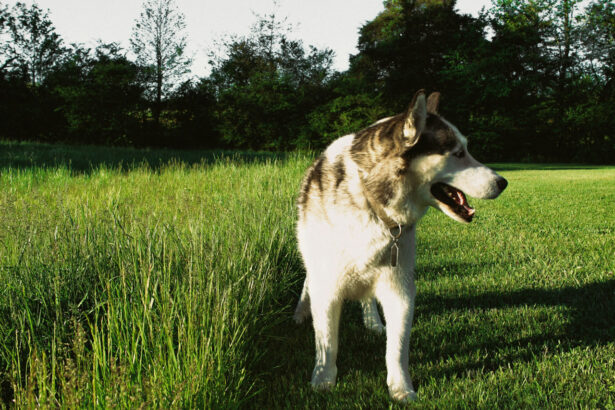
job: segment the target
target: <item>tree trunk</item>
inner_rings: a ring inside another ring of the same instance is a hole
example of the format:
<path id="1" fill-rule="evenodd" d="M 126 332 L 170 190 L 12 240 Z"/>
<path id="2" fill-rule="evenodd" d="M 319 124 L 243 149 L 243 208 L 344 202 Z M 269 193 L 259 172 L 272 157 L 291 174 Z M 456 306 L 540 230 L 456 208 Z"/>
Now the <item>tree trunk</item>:
<path id="1" fill-rule="evenodd" d="M 568 101 L 566 92 L 567 84 L 567 78 L 570 66 L 570 62 L 572 21 L 574 8 L 574 4 L 569 0 L 563 0 L 563 51 L 560 52 L 558 87 L 557 94 L 558 92 L 557 101 L 558 111 L 557 120 L 559 132 L 559 137 L 557 143 L 559 152 L 566 152 L 566 148 L 567 142 L 571 136 L 565 130 L 565 124 L 564 117 Z"/>
<path id="2" fill-rule="evenodd" d="M 160 126 L 160 118 L 162 105 L 161 101 L 162 97 L 162 76 L 159 74 L 157 74 L 156 85 L 156 97 L 154 103 L 153 115 L 156 128 L 158 130 Z"/>
<path id="3" fill-rule="evenodd" d="M 161 100 L 162 100 L 163 73 L 162 51 L 161 50 L 162 46 L 160 43 L 160 38 L 158 41 L 156 52 L 157 57 L 156 60 L 156 95 L 154 105 L 154 112 L 153 112 L 156 130 L 156 132 L 160 132 L 160 118 L 162 106 Z"/>

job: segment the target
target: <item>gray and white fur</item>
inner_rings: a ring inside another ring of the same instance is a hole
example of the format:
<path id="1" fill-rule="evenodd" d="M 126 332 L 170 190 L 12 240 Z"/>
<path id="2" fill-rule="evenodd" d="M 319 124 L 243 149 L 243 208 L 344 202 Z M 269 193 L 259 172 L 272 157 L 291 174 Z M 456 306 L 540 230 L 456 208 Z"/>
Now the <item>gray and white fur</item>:
<path id="1" fill-rule="evenodd" d="M 409 341 L 414 312 L 416 291 L 414 280 L 415 262 L 415 225 L 431 205 L 459 222 L 470 223 L 476 211 L 468 205 L 464 192 L 475 198 L 496 198 L 507 186 L 506 180 L 474 159 L 467 150 L 467 141 L 457 128 L 438 114 L 439 93 L 432 93 L 428 99 L 422 89 L 415 94 L 407 112 L 383 119 L 360 131 L 335 140 L 313 164 L 304 177 L 298 202 L 297 238 L 307 274 L 294 318 L 299 323 L 311 315 L 315 333 L 316 358 L 311 383 L 315 389 L 328 389 L 335 385 L 337 373 L 338 331 L 343 300 L 361 300 L 365 326 L 377 332 L 386 332 L 386 354 L 387 384 L 392 398 L 401 402 L 417 398 L 409 373 Z M 392 267 L 391 254 L 393 239 L 390 220 L 402 227 L 398 243 L 398 262 Z M 378 315 L 377 302 L 381 305 L 386 323 L 386 329 Z"/>

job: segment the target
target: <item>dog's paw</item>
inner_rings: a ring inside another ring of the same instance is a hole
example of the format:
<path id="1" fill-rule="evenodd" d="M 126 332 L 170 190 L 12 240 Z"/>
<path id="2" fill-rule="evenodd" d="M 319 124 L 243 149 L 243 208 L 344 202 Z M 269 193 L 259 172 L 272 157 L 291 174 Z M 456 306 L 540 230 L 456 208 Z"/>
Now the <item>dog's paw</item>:
<path id="1" fill-rule="evenodd" d="M 311 383 L 313 389 L 317 391 L 330 391 L 334 386 L 335 388 L 335 380 L 331 381 L 321 382 L 315 383 L 313 380 Z"/>
<path id="2" fill-rule="evenodd" d="M 393 389 L 389 388 L 389 393 L 391 398 L 396 401 L 403 402 L 413 402 L 417 400 L 418 396 L 414 390 L 406 389 Z"/>
<path id="3" fill-rule="evenodd" d="M 407 382 L 404 380 L 389 380 L 388 386 L 390 397 L 394 400 L 401 402 L 411 402 L 417 400 L 417 395 L 413 387 L 411 382 Z"/>
<path id="4" fill-rule="evenodd" d="M 336 382 L 337 368 L 326 369 L 320 366 L 314 369 L 311 382 L 312 387 L 314 390 L 323 391 L 330 390 L 334 387 Z"/>

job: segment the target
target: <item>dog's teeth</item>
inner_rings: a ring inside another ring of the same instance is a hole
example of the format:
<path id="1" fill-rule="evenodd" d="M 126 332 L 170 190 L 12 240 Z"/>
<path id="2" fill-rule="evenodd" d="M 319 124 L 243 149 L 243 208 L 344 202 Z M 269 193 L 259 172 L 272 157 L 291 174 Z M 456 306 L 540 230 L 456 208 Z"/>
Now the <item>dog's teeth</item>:
<path id="1" fill-rule="evenodd" d="M 467 202 L 464 195 L 462 191 L 456 191 L 456 196 L 457 197 L 453 198 L 458 204 L 463 206 L 467 205 Z"/>

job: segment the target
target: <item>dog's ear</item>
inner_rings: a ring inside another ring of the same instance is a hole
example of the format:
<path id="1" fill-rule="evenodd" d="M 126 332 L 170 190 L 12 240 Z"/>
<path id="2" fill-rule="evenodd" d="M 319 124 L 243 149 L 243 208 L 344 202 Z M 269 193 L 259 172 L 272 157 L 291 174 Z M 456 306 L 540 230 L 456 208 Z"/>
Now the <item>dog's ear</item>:
<path id="1" fill-rule="evenodd" d="M 440 100 L 440 93 L 438 92 L 432 92 L 427 99 L 427 112 L 435 114 L 438 114 L 438 108 Z"/>
<path id="2" fill-rule="evenodd" d="M 410 147 L 416 144 L 420 135 L 424 129 L 427 116 L 426 99 L 424 90 L 420 89 L 415 94 L 406 113 L 403 128 L 403 134 L 405 146 Z"/>

